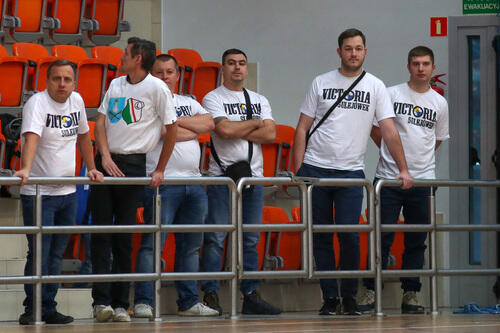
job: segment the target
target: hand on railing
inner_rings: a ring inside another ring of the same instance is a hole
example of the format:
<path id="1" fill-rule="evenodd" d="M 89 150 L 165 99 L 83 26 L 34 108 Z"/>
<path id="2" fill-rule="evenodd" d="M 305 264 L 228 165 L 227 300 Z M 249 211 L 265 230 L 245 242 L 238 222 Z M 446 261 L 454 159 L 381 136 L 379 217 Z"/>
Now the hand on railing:
<path id="1" fill-rule="evenodd" d="M 96 169 L 92 169 L 87 172 L 87 176 L 92 180 L 101 183 L 104 181 L 104 176 L 101 172 Z"/>
<path id="2" fill-rule="evenodd" d="M 414 183 L 415 182 L 407 170 L 400 172 L 396 177 L 396 179 L 402 180 L 403 184 L 401 186 L 402 189 L 408 189 L 412 187 Z"/>

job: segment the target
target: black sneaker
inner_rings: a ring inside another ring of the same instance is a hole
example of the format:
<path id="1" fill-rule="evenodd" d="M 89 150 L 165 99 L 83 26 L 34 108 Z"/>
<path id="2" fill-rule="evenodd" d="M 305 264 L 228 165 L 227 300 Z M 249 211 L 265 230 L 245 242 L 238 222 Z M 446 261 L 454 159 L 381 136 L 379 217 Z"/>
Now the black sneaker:
<path id="1" fill-rule="evenodd" d="M 281 309 L 272 305 L 261 299 L 259 294 L 255 291 L 252 292 L 244 296 L 242 311 L 243 314 L 249 314 L 272 315 L 279 315 L 282 311 Z"/>
<path id="2" fill-rule="evenodd" d="M 209 293 L 205 293 L 203 300 L 204 303 L 209 307 L 217 311 L 218 311 L 219 315 L 222 315 L 222 309 L 220 305 L 219 304 L 219 299 L 217 293 L 213 292 L 207 292 Z"/>
<path id="3" fill-rule="evenodd" d="M 359 310 L 355 299 L 351 297 L 343 297 L 342 300 L 342 304 L 343 314 L 346 315 L 361 315 L 361 313 Z"/>
<path id="4" fill-rule="evenodd" d="M 332 315 L 341 314 L 341 312 L 340 301 L 338 297 L 330 297 L 332 298 L 328 298 L 325 300 L 323 305 L 319 312 L 319 315 Z"/>
<path id="5" fill-rule="evenodd" d="M 417 296 L 417 292 L 413 291 L 407 291 L 403 293 L 402 308 L 402 313 L 405 314 L 423 314 L 424 312 L 424 307 L 420 304 Z"/>
<path id="6" fill-rule="evenodd" d="M 60 313 L 56 311 L 56 312 L 51 313 L 42 315 L 42 320 L 47 324 L 66 324 L 70 323 L 74 321 L 74 318 L 71 316 L 67 316 Z"/>
<path id="7" fill-rule="evenodd" d="M 19 324 L 22 325 L 30 325 L 33 321 L 34 323 L 33 317 L 33 313 L 31 312 L 26 312 L 22 314 L 21 314 L 19 318 Z"/>

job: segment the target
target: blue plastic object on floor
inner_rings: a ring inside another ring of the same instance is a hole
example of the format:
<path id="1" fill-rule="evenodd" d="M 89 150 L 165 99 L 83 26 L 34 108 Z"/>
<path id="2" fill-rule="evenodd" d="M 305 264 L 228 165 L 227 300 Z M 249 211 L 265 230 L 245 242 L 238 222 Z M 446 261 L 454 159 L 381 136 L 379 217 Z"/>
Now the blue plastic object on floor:
<path id="1" fill-rule="evenodd" d="M 479 307 L 476 302 L 472 302 L 464 305 L 464 308 L 460 310 L 453 311 L 454 314 L 500 314 L 500 304 L 495 305 L 497 306 L 489 307 Z"/>

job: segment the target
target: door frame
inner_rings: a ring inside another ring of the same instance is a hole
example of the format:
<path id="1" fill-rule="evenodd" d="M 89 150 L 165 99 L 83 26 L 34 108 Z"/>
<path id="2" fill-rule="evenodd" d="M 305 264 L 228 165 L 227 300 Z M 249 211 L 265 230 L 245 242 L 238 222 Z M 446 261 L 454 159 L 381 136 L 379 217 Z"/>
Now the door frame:
<path id="1" fill-rule="evenodd" d="M 464 35 L 479 35 L 481 48 L 487 52 L 485 56 L 481 55 L 480 65 L 481 71 L 480 91 L 481 107 L 481 135 L 480 139 L 481 151 L 481 179 L 496 179 L 497 175 L 495 167 L 491 160 L 491 156 L 496 148 L 497 119 L 496 80 L 496 71 L 488 68 L 496 68 L 495 52 L 492 47 L 493 36 L 499 34 L 500 17 L 492 14 L 487 16 L 471 16 L 449 17 L 449 87 L 450 139 L 449 148 L 450 179 L 469 179 L 469 136 L 463 133 L 469 133 L 469 102 L 468 49 L 464 49 Z M 496 233 L 484 231 L 481 235 L 481 248 L 482 260 L 481 265 L 469 265 L 469 247 L 468 234 L 460 233 L 450 233 L 450 268 L 491 268 L 497 266 L 496 245 Z M 469 209 L 469 188 L 450 188 L 450 223 L 455 224 L 468 223 Z M 464 305 L 466 285 L 475 286 L 478 280 L 477 276 L 450 279 L 450 306 Z M 482 214 L 482 223 L 497 224 L 496 197 L 496 188 L 482 190 L 481 210 Z M 489 292 L 486 299 L 477 301 L 489 301 L 494 299 L 493 293 Z M 486 287 L 490 291 L 496 277 L 491 277 L 493 282 Z M 488 251 L 489 246 L 495 246 L 495 251 Z M 465 222 L 463 216 L 467 216 Z M 486 112 L 490 110 L 495 112 Z"/>

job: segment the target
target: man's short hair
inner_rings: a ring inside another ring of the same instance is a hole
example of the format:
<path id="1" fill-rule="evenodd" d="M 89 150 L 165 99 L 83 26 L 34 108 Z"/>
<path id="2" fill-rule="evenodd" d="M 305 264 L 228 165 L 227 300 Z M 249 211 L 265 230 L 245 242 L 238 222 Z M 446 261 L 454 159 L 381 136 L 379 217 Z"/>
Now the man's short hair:
<path id="1" fill-rule="evenodd" d="M 410 50 L 408 54 L 408 63 L 409 65 L 413 57 L 420 56 L 427 56 L 427 54 L 430 58 L 433 65 L 434 63 L 434 55 L 433 51 L 429 48 L 425 46 L 417 46 Z"/>
<path id="2" fill-rule="evenodd" d="M 131 53 L 132 56 L 137 56 L 139 53 L 142 57 L 141 68 L 146 71 L 150 71 L 154 63 L 156 56 L 156 47 L 155 43 L 147 40 L 136 37 L 130 37 L 127 42 L 128 44 L 132 44 Z"/>
<path id="3" fill-rule="evenodd" d="M 348 38 L 352 38 L 358 36 L 362 37 L 363 45 L 366 46 L 366 39 L 364 35 L 360 30 L 353 28 L 350 29 L 348 29 L 341 33 L 338 38 L 338 44 L 339 48 L 341 48 L 344 40 Z"/>
<path id="4" fill-rule="evenodd" d="M 222 56 L 222 65 L 224 65 L 226 57 L 229 55 L 236 54 L 242 54 L 247 60 L 247 57 L 245 53 L 241 50 L 234 48 L 233 48 L 225 51 Z"/>
<path id="5" fill-rule="evenodd" d="M 49 64 L 47 71 L 47 79 L 50 78 L 51 72 L 54 67 L 70 66 L 73 70 L 75 80 L 76 79 L 76 75 L 77 65 L 73 62 L 66 59 L 57 59 Z"/>
<path id="6" fill-rule="evenodd" d="M 161 54 L 157 56 L 156 57 L 156 61 L 166 62 L 171 60 L 174 62 L 175 68 L 178 73 L 179 70 L 179 66 L 177 61 L 175 57 L 171 55 L 167 54 Z"/>

